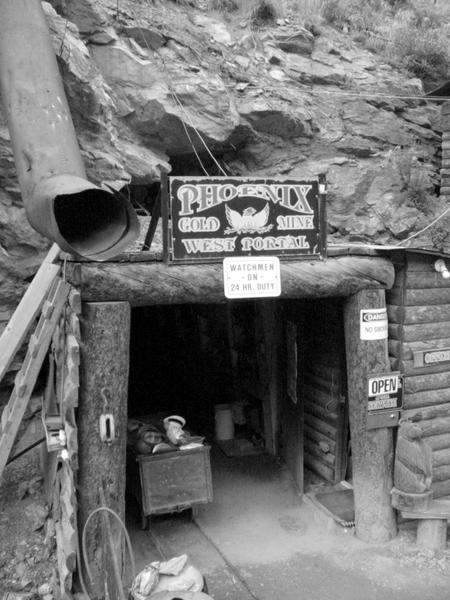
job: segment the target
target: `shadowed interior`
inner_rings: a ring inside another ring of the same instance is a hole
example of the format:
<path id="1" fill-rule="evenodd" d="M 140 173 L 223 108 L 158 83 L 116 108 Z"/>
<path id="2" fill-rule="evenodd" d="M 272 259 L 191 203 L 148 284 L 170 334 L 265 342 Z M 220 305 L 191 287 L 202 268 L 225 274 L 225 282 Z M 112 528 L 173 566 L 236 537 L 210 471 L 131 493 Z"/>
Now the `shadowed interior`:
<path id="1" fill-rule="evenodd" d="M 77 252 L 88 255 L 107 250 L 117 243 L 126 234 L 128 227 L 128 214 L 120 199 L 105 191 L 97 189 L 90 189 L 73 194 L 59 195 L 54 200 L 54 214 L 61 235 L 71 246 Z"/>

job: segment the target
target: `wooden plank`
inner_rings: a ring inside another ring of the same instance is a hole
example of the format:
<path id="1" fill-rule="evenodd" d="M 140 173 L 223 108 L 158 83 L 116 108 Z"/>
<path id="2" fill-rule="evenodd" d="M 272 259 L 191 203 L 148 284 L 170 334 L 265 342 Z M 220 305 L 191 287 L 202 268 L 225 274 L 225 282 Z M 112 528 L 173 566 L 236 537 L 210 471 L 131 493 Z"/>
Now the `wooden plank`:
<path id="1" fill-rule="evenodd" d="M 333 368 L 329 373 L 328 377 L 327 372 L 316 374 L 310 371 L 305 372 L 304 376 L 305 384 L 321 390 L 327 392 L 333 391 L 335 393 L 341 390 L 343 375 L 338 368 Z"/>
<path id="2" fill-rule="evenodd" d="M 72 287 L 69 294 L 69 305 L 72 310 L 76 315 L 80 315 L 82 311 L 82 307 L 81 294 L 76 288 Z"/>
<path id="3" fill-rule="evenodd" d="M 413 289 L 406 289 L 403 298 L 403 306 L 425 306 L 446 304 L 450 304 L 450 288 L 439 288 L 431 287 L 433 288 Z M 402 295 L 399 290 L 389 290 L 387 293 L 389 298 L 389 302 L 393 304 L 402 304 Z"/>
<path id="4" fill-rule="evenodd" d="M 442 499 L 443 500 L 438 500 L 432 499 L 428 508 L 426 509 L 424 508 L 419 511 L 406 510 L 402 510 L 402 514 L 404 518 L 411 519 L 445 519 L 450 518 L 450 501 Z"/>
<path id="5" fill-rule="evenodd" d="M 442 449 L 450 448 L 450 436 L 446 433 L 442 434 L 427 436 L 426 443 L 432 448 L 433 452 L 438 451 Z"/>
<path id="6" fill-rule="evenodd" d="M 435 435 L 445 434 L 450 435 L 450 417 L 443 417 L 430 420 L 417 422 L 417 424 L 420 429 L 422 433 L 422 437 L 434 436 Z"/>
<path id="7" fill-rule="evenodd" d="M 420 273 L 425 273 L 430 272 L 434 273 L 434 262 L 440 257 L 435 255 L 425 255 L 419 252 L 416 253 L 412 252 L 408 252 L 407 257 L 407 276 L 412 272 L 416 271 Z"/>
<path id="8" fill-rule="evenodd" d="M 442 551 L 446 549 L 447 533 L 447 519 L 423 519 L 419 521 L 417 528 L 417 536 L 416 538 L 417 546 L 421 548 L 425 548 L 434 552 L 438 551 Z"/>
<path id="9" fill-rule="evenodd" d="M 308 399 L 305 399 L 305 416 L 309 414 L 314 416 L 327 422 L 336 427 L 337 417 L 337 413 L 329 410 L 321 406 L 317 403 Z"/>
<path id="10" fill-rule="evenodd" d="M 305 436 L 317 443 L 322 443 L 329 447 L 331 453 L 335 454 L 336 442 L 335 440 L 320 432 L 315 429 L 308 424 L 305 423 L 305 429 L 304 427 Z M 450 447 L 450 441 L 449 444 Z"/>
<path id="11" fill-rule="evenodd" d="M 72 473 L 66 463 L 62 463 L 60 470 L 58 471 L 55 489 L 55 499 L 53 509 L 53 515 L 55 523 L 57 558 L 60 586 L 61 598 L 69 597 L 72 589 L 72 580 L 77 564 L 77 557 L 78 539 L 76 527 L 76 501 L 75 490 Z"/>
<path id="12" fill-rule="evenodd" d="M 400 324 L 403 322 L 404 308 L 402 305 L 397 305 L 389 304 L 386 306 L 387 310 L 388 319 L 390 323 Z"/>
<path id="13" fill-rule="evenodd" d="M 17 375 L 15 385 L 8 405 L 5 420 L 2 414 L 2 429 L 0 437 L 0 478 L 2 474 L 17 433 L 45 357 L 54 331 L 67 298 L 70 286 L 61 280 L 59 283 L 53 299 L 54 309 L 49 320 L 41 314 L 36 331 L 39 331 L 39 351 L 32 361 L 25 359 L 23 367 Z"/>
<path id="14" fill-rule="evenodd" d="M 438 450 L 433 451 L 432 457 L 433 467 L 438 467 L 446 465 L 450 465 L 450 447 Z M 429 444 L 429 438 L 427 438 L 427 444 Z M 450 441 L 448 445 L 450 446 Z"/>
<path id="15" fill-rule="evenodd" d="M 430 366 L 418 367 L 414 366 L 414 360 L 403 360 L 403 361 L 396 359 L 398 361 L 396 370 L 400 371 L 405 375 L 423 375 L 450 372 L 450 364 L 434 364 Z"/>
<path id="16" fill-rule="evenodd" d="M 279 378 L 280 330 L 279 306 L 270 300 L 255 303 L 255 327 L 259 328 L 261 340 L 256 349 L 256 356 L 259 372 L 263 374 L 265 393 L 263 397 L 263 414 L 265 449 L 275 456 L 279 446 L 278 438 L 279 422 L 278 408 L 281 401 L 280 397 L 281 387 Z M 238 389 L 237 382 L 233 381 L 234 388 Z M 228 326 L 230 331 L 230 323 L 231 319 L 228 319 Z M 227 310 L 227 315 L 231 314 Z"/>
<path id="17" fill-rule="evenodd" d="M 304 385 L 304 394 L 305 410 L 312 410 L 316 407 L 325 416 L 329 416 L 332 421 L 334 421 L 339 410 L 340 398 L 336 391 L 333 393 L 328 393 L 322 390 L 312 387 L 314 386 Z"/>
<path id="18" fill-rule="evenodd" d="M 407 306 L 388 305 L 387 309 L 389 320 L 396 323 L 413 324 L 445 322 L 449 320 L 450 314 L 450 303 L 446 304 L 443 303 L 439 305 Z"/>
<path id="19" fill-rule="evenodd" d="M 428 390 L 421 392 L 417 392 L 414 394 L 405 394 L 403 401 L 403 406 L 405 410 L 413 408 L 421 408 L 427 406 L 432 406 L 436 404 L 447 404 L 449 397 L 449 390 L 445 388 L 441 390 Z"/>
<path id="20" fill-rule="evenodd" d="M 417 408 L 404 410 L 402 412 L 402 418 L 411 419 L 415 421 L 419 421 L 428 420 L 441 417 L 445 417 L 450 416 L 450 395 L 448 398 L 449 402 L 436 406 L 431 406 L 418 409 Z"/>
<path id="21" fill-rule="evenodd" d="M 448 337 L 450 337 L 450 320 L 440 322 L 424 324 L 413 324 L 407 325 L 389 324 L 389 338 L 397 340 L 402 340 L 406 342 L 411 342 L 438 339 Z"/>
<path id="22" fill-rule="evenodd" d="M 343 376 L 340 369 L 340 364 L 336 361 L 331 365 L 328 363 L 318 360 L 314 362 L 305 364 L 305 369 L 307 373 L 307 377 L 313 380 L 320 380 L 326 385 L 330 386 L 332 384 L 338 387 L 340 386 Z"/>
<path id="23" fill-rule="evenodd" d="M 307 451 L 310 456 L 314 457 L 330 467 L 334 467 L 335 461 L 335 455 L 329 452 L 325 452 L 321 447 L 314 442 L 314 440 L 308 439 L 308 442 L 305 447 L 305 451 Z M 334 481 L 334 476 L 331 480 Z"/>
<path id="24" fill-rule="evenodd" d="M 305 415 L 305 424 L 313 428 L 323 434 L 334 439 L 336 438 L 337 433 L 337 429 L 327 422 L 325 422 L 310 414 Z"/>
<path id="25" fill-rule="evenodd" d="M 432 482 L 433 497 L 436 498 L 440 498 L 444 496 L 449 496 L 450 494 L 450 480 L 446 480 L 444 481 L 440 481 Z"/>
<path id="26" fill-rule="evenodd" d="M 404 347 L 403 343 L 401 341 L 397 340 L 388 340 L 388 347 L 389 355 L 396 358 L 401 358 L 402 354 L 402 347 Z"/>
<path id="27" fill-rule="evenodd" d="M 126 264 L 81 262 L 81 282 L 79 288 L 84 301 L 126 301 L 132 306 L 146 306 L 168 303 L 204 303 L 223 302 L 223 270 L 220 264 L 167 265 L 160 263 L 138 263 Z M 321 261 L 286 261 L 281 263 L 282 298 L 311 298 L 348 296 L 362 289 L 375 289 L 390 287 L 394 280 L 394 269 L 390 260 L 379 257 L 344 256 Z M 69 280 L 72 281 L 72 269 L 76 262 L 67 271 Z"/>
<path id="28" fill-rule="evenodd" d="M 448 465 L 444 465 L 436 466 L 433 470 L 433 481 L 436 482 L 440 482 L 448 480 L 450 481 L 450 465 L 446 464 Z"/>
<path id="29" fill-rule="evenodd" d="M 321 461 L 317 459 L 309 453 L 307 448 L 305 448 L 304 459 L 305 464 L 308 468 L 322 476 L 326 481 L 334 482 L 334 469 L 325 464 Z"/>
<path id="30" fill-rule="evenodd" d="M 78 341 L 80 342 L 81 338 L 80 322 L 78 316 L 73 312 L 71 312 L 68 318 L 68 328 L 69 332 L 73 334 L 77 340 Z"/>
<path id="31" fill-rule="evenodd" d="M 386 301 L 388 305 L 404 305 L 405 291 L 402 286 L 395 285 L 394 287 L 386 291 Z"/>
<path id="32" fill-rule="evenodd" d="M 408 270 L 407 277 L 407 288 L 416 289 L 433 288 L 446 289 L 450 288 L 450 279 L 443 279 L 440 273 L 428 271 L 426 272 L 415 271 L 409 272 Z"/>
<path id="33" fill-rule="evenodd" d="M 450 338 L 440 338 L 427 341 L 418 340 L 420 341 L 402 343 L 397 340 L 389 340 L 389 350 L 390 354 L 396 357 L 403 357 L 404 360 L 412 360 L 414 352 L 440 348 L 445 348 L 450 347 Z M 446 367 L 450 369 L 450 365 Z"/>
<path id="34" fill-rule="evenodd" d="M 50 287 L 60 271 L 60 266 L 46 262 L 44 262 L 41 266 L 28 288 L 0 338 L 0 381 L 2 380 L 17 352 L 24 340 L 28 331 L 37 317 L 47 295 Z"/>
<path id="35" fill-rule="evenodd" d="M 439 390 L 445 388 L 450 388 L 450 372 L 444 372 L 440 373 L 419 375 L 412 375 L 405 377 L 404 384 L 404 390 L 406 394 L 412 394 L 417 392 Z"/>

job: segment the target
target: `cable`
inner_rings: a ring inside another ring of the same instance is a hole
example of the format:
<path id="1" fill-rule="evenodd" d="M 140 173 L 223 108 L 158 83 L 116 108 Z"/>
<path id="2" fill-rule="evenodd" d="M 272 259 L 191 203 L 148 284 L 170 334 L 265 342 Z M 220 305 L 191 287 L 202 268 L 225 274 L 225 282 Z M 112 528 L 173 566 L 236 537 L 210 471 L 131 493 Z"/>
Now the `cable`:
<path id="1" fill-rule="evenodd" d="M 355 92 L 346 92 L 323 90 L 314 90 L 310 88 L 307 88 L 309 93 L 319 95 L 342 96 L 359 97 L 372 99 L 383 98 L 387 99 L 416 100 L 443 102 L 449 100 L 450 100 L 450 97 L 444 96 L 419 96 L 411 95 L 413 96 L 384 94 L 369 92 L 365 93 Z"/>
<path id="2" fill-rule="evenodd" d="M 136 574 L 135 560 L 130 538 L 127 530 L 122 520 L 116 512 L 108 507 L 104 506 L 100 506 L 92 511 L 85 522 L 82 533 L 82 556 L 85 568 L 91 582 L 93 581 L 92 573 L 87 560 L 86 533 L 87 527 L 92 517 L 97 513 L 101 511 L 105 511 L 113 515 L 118 521 L 124 533 L 130 559 L 132 580 L 134 581 Z M 81 569 L 81 562 L 80 564 L 80 571 Z"/>
<path id="3" fill-rule="evenodd" d="M 402 240 L 396 244 L 395 245 L 399 246 L 403 245 L 408 242 L 415 237 L 416 237 L 431 227 L 442 218 L 450 211 L 450 207 L 449 207 L 442 213 L 432 221 L 425 227 L 419 231 L 413 234 L 404 240 Z"/>
<path id="4" fill-rule="evenodd" d="M 170 93 L 174 102 L 181 110 L 187 118 L 190 125 L 205 148 L 207 152 L 220 171 L 225 177 L 227 174 L 215 157 L 204 139 L 194 124 L 190 115 L 182 103 L 179 97 L 173 88 L 168 77 L 166 83 Z M 197 151 L 183 119 L 181 119 L 182 124 L 191 146 L 202 169 L 206 176 L 210 176 L 207 171 Z M 161 61 L 166 75 L 169 76 L 169 72 L 163 56 L 157 52 L 155 53 Z M 141 35 L 141 37 L 149 51 L 152 51 L 147 41 L 140 25 L 138 25 Z"/>

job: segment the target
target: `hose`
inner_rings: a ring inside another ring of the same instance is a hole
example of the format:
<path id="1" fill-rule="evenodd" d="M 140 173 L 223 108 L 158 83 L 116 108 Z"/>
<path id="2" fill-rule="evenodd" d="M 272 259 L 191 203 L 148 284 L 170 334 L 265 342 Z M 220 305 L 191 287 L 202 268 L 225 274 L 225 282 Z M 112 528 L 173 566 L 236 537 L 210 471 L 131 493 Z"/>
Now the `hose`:
<path id="1" fill-rule="evenodd" d="M 82 555 L 84 566 L 91 582 L 93 581 L 93 576 L 87 560 L 86 533 L 87 527 L 90 521 L 95 514 L 101 511 L 105 511 L 113 515 L 119 523 L 124 534 L 130 559 L 132 580 L 134 581 L 136 574 L 135 559 L 131 544 L 131 541 L 127 530 L 123 521 L 115 511 L 105 506 L 100 506 L 92 511 L 88 517 L 84 525 L 82 535 Z M 80 572 L 81 570 L 81 561 L 80 563 Z M 84 587 L 84 581 L 81 586 Z M 79 579 L 82 581 L 82 577 Z M 86 593 L 84 589 L 82 590 Z"/>

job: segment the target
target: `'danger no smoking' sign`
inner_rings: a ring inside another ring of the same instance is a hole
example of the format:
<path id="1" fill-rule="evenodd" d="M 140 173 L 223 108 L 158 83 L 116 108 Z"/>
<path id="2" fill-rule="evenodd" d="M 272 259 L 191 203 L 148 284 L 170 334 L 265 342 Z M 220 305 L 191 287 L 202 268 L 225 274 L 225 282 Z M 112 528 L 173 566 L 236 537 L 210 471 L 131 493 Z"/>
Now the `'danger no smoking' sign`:
<path id="1" fill-rule="evenodd" d="M 378 309 L 362 309 L 360 312 L 360 340 L 376 340 L 387 339 L 388 335 L 388 327 L 387 312 L 385 308 Z"/>

